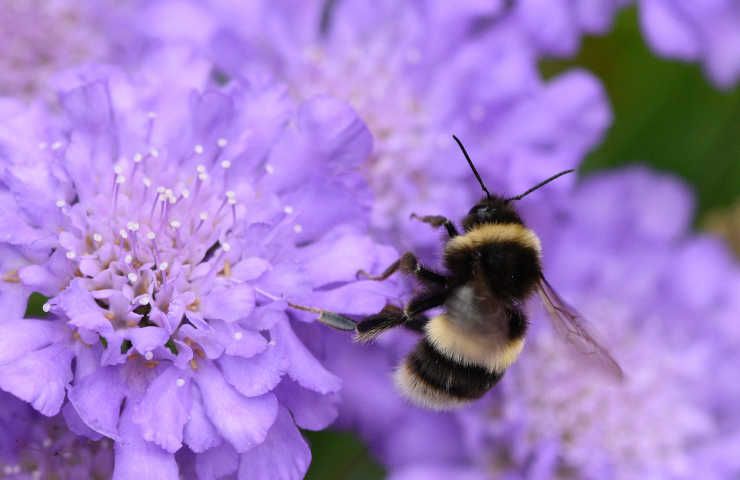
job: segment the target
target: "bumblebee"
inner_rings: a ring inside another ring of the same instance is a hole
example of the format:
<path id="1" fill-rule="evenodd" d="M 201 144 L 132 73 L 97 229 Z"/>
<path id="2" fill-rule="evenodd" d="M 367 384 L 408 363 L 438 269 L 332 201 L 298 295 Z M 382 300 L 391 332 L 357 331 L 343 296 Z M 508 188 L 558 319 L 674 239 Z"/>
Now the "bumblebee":
<path id="1" fill-rule="evenodd" d="M 524 304 L 535 293 L 539 295 L 557 332 L 581 352 L 619 378 L 623 376 L 622 370 L 606 349 L 595 340 L 582 317 L 559 296 L 546 280 L 542 270 L 542 251 L 539 237 L 524 224 L 512 203 L 573 170 L 561 172 L 543 181 L 518 196 L 506 198 L 490 194 L 460 140 L 453 136 L 485 194 L 462 220 L 462 233 L 450 219 L 440 215 L 416 216 L 411 217 L 437 228 L 444 227 L 449 237 L 444 246 L 443 261 L 445 272 L 436 271 L 422 264 L 412 252 L 405 253 L 379 275 L 372 276 L 362 271 L 357 274 L 380 282 L 398 271 L 416 278 L 423 288 L 402 308 L 390 304 L 377 314 L 365 318 L 354 325 L 357 340 L 364 342 L 391 328 L 405 326 L 422 332 L 424 337 L 396 370 L 395 381 L 400 392 L 414 403 L 428 408 L 444 410 L 463 405 L 482 396 L 498 382 L 523 350 L 528 324 Z M 434 307 L 442 307 L 444 312 L 430 319 L 423 314 Z M 346 329 L 352 328 L 339 316 Z M 329 315 L 327 319 L 336 321 L 337 316 Z"/>

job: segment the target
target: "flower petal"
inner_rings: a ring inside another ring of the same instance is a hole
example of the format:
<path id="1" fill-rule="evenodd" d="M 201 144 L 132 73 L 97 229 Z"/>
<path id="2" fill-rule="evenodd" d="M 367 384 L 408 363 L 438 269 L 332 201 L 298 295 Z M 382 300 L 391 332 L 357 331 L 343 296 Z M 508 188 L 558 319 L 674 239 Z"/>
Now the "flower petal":
<path id="1" fill-rule="evenodd" d="M 104 367 L 91 374 L 77 380 L 68 393 L 69 401 L 74 407 L 77 413 L 89 428 L 101 434 L 114 439 L 118 439 L 118 426 L 121 404 L 124 398 L 125 391 L 116 369 L 111 367 Z"/>
<path id="2" fill-rule="evenodd" d="M 238 478 L 246 480 L 303 480 L 311 460 L 311 453 L 309 448 L 286 409 L 281 407 L 276 420 L 263 443 L 241 455 Z"/>
<path id="3" fill-rule="evenodd" d="M 10 363 L 0 366 L 0 388 L 32 404 L 34 408 L 44 415 L 49 416 L 56 415 L 61 408 L 65 396 L 66 388 L 72 378 L 71 362 L 73 354 L 65 344 L 53 344 L 43 349 L 29 353 Z"/>
<path id="4" fill-rule="evenodd" d="M 290 377 L 302 386 L 316 392 L 324 394 L 338 391 L 341 386 L 341 380 L 324 368 L 322 364 L 312 355 L 301 341 L 296 336 L 288 322 L 283 321 L 276 324 L 271 332 L 278 348 L 285 353 L 289 361 L 288 373 Z"/>
<path id="5" fill-rule="evenodd" d="M 191 391 L 191 408 L 188 422 L 185 426 L 184 433 L 184 441 L 191 450 L 196 453 L 201 453 L 218 445 L 222 442 L 220 435 L 208 418 L 204 407 L 199 389 L 192 382 L 189 387 Z"/>
<path id="6" fill-rule="evenodd" d="M 125 337 L 131 341 L 133 346 L 140 354 L 144 355 L 155 350 L 156 348 L 164 345 L 167 341 L 169 336 L 166 330 L 160 327 L 149 326 L 149 327 L 136 328 L 130 329 L 125 333 Z"/>
<path id="7" fill-rule="evenodd" d="M 62 409 L 62 414 L 67 425 L 71 431 L 77 435 L 86 437 L 94 441 L 100 440 L 105 437 L 89 428 L 77 413 L 72 404 L 67 402 Z"/>
<path id="8" fill-rule="evenodd" d="M 302 428 L 310 430 L 321 430 L 327 427 L 337 418 L 339 398 L 337 392 L 324 395 L 303 388 L 289 379 L 284 379 L 277 388 L 275 392 L 281 404 L 289 409 L 296 424 Z"/>
<path id="9" fill-rule="evenodd" d="M 238 452 L 244 452 L 263 442 L 271 425 L 274 423 L 278 406 L 275 396 L 271 394 L 249 398 L 242 396 L 227 383 L 219 370 L 203 361 L 195 378 L 201 392 L 204 405 L 209 418 L 223 437 L 231 443 Z"/>
<path id="10" fill-rule="evenodd" d="M 139 427 L 132 420 L 133 406 L 127 406 L 122 415 L 120 425 L 121 440 L 115 443 L 115 458 L 113 480 L 179 480 L 178 468 L 174 455 L 143 439 Z"/>
<path id="11" fill-rule="evenodd" d="M 239 393 L 248 397 L 259 396 L 271 391 L 276 387 L 287 370 L 289 365 L 287 357 L 282 350 L 275 347 L 270 347 L 265 352 L 248 359 L 231 356 L 224 356 L 219 361 L 224 377 Z"/>
<path id="12" fill-rule="evenodd" d="M 197 455 L 196 462 L 196 470 L 199 480 L 215 480 L 235 473 L 239 465 L 239 456 L 232 446 L 228 444 L 224 444 Z"/>
<path id="13" fill-rule="evenodd" d="M 136 406 L 132 417 L 133 421 L 139 425 L 145 440 L 152 442 L 170 452 L 174 453 L 182 446 L 183 432 L 184 426 L 188 420 L 188 415 L 191 409 L 191 403 L 189 383 L 188 379 L 184 378 L 182 371 L 175 367 L 170 367 L 160 374 L 149 386 L 144 396 Z"/>
<path id="14" fill-rule="evenodd" d="M 27 319 L 9 320 L 0 322 L 0 365 L 10 362 L 30 352 L 47 346 L 52 343 L 60 341 L 69 333 L 62 322 Z"/>
<path id="15" fill-rule="evenodd" d="M 112 323 L 104 316 L 104 310 L 97 305 L 91 295 L 88 289 L 84 286 L 84 282 L 80 277 L 71 282 L 69 286 L 57 296 L 61 308 L 65 313 L 69 319 L 70 324 L 103 334 L 113 331 Z"/>
<path id="16" fill-rule="evenodd" d="M 254 290 L 248 284 L 239 284 L 229 288 L 222 286 L 218 286 L 202 298 L 201 310 L 205 318 L 212 319 L 220 319 L 230 322 L 249 316 L 254 308 L 255 300 Z"/>

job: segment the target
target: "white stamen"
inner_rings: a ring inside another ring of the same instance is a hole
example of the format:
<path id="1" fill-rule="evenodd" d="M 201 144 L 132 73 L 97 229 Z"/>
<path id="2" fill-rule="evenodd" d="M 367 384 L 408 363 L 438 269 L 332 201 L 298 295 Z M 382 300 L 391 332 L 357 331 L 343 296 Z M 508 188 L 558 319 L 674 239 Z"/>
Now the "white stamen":
<path id="1" fill-rule="evenodd" d="M 177 229 L 181 227 L 181 222 L 177 220 L 173 220 L 169 223 L 172 228 Z"/>
<path id="2" fill-rule="evenodd" d="M 132 283 L 135 283 L 138 279 L 139 278 L 137 274 L 132 272 L 127 275 L 128 280 Z"/>
<path id="3" fill-rule="evenodd" d="M 157 158 L 159 157 L 159 151 L 157 148 L 153 147 L 151 148 L 150 148 L 149 152 L 152 157 Z"/>
<path id="4" fill-rule="evenodd" d="M 55 203 L 58 208 L 61 208 L 65 206 L 66 205 L 66 201 L 62 199 L 58 200 Z"/>
<path id="5" fill-rule="evenodd" d="M 204 165 L 200 164 L 196 166 L 196 171 L 199 173 L 204 173 L 206 172 L 206 168 Z"/>
<path id="6" fill-rule="evenodd" d="M 158 267 L 160 271 L 164 271 L 167 270 L 168 266 L 169 266 L 168 262 L 161 262 Z"/>
<path id="7" fill-rule="evenodd" d="M 60 141 L 56 141 L 52 144 L 51 148 L 52 150 L 56 150 L 60 149 L 63 145 L 64 144 Z"/>
<path id="8" fill-rule="evenodd" d="M 72 260 L 76 258 L 76 253 L 73 251 L 67 251 L 66 254 L 66 258 L 69 258 L 67 259 Z"/>
<path id="9" fill-rule="evenodd" d="M 133 162 L 135 163 L 139 163 L 143 160 L 143 156 L 142 154 L 137 152 L 137 153 L 134 154 L 133 158 Z"/>
<path id="10" fill-rule="evenodd" d="M 202 145 L 198 144 L 194 146 L 194 152 L 199 155 L 203 153 L 204 151 L 204 149 Z"/>
<path id="11" fill-rule="evenodd" d="M 143 177 L 142 181 L 145 186 L 145 187 L 149 188 L 152 184 L 152 182 L 150 178 L 148 177 Z"/>
<path id="12" fill-rule="evenodd" d="M 179 387 L 183 387 L 186 383 L 185 379 L 183 378 L 178 378 L 176 381 L 176 385 Z"/>
<path id="13" fill-rule="evenodd" d="M 231 249 L 230 243 L 224 242 L 222 243 L 221 244 L 221 248 L 222 248 L 224 252 L 229 252 Z"/>
<path id="14" fill-rule="evenodd" d="M 274 167 L 270 164 L 265 164 L 264 168 L 267 174 L 273 174 L 275 170 L 274 171 Z"/>
<path id="15" fill-rule="evenodd" d="M 140 225 L 136 222 L 131 221 L 127 223 L 127 229 L 130 231 L 134 232 L 138 231 L 140 226 L 138 226 Z"/>
<path id="16" fill-rule="evenodd" d="M 152 232 L 148 232 L 146 235 L 146 238 L 149 240 L 154 240 L 156 237 L 156 233 Z"/>
<path id="17" fill-rule="evenodd" d="M 217 146 L 221 148 L 224 148 L 228 143 L 228 141 L 224 138 L 219 138 L 217 141 Z"/>
<path id="18" fill-rule="evenodd" d="M 125 229 L 120 229 L 119 231 L 119 235 L 123 238 L 126 239 L 128 238 L 128 234 Z"/>
<path id="19" fill-rule="evenodd" d="M 190 194 L 190 191 L 186 188 L 181 191 L 181 196 L 186 199 L 189 198 Z"/>
<path id="20" fill-rule="evenodd" d="M 42 311 L 46 313 L 50 312 L 51 308 L 51 305 L 47 302 L 42 305 Z"/>
<path id="21" fill-rule="evenodd" d="M 150 300 L 148 295 L 143 295 L 139 298 L 138 303 L 141 305 L 145 305 L 149 304 Z"/>
<path id="22" fill-rule="evenodd" d="M 229 169 L 231 166 L 232 165 L 230 161 L 228 160 L 223 160 L 220 164 L 223 169 Z"/>
<path id="23" fill-rule="evenodd" d="M 93 238 L 94 241 L 99 243 L 102 242 L 103 238 L 101 234 L 99 233 L 94 233 L 92 238 Z"/>
<path id="24" fill-rule="evenodd" d="M 127 264 L 131 264 L 133 260 L 133 256 L 131 254 L 127 254 L 124 258 L 124 262 Z"/>
<path id="25" fill-rule="evenodd" d="M 147 117 L 152 120 L 157 118 L 157 116 L 156 112 L 150 111 L 147 113 Z"/>
<path id="26" fill-rule="evenodd" d="M 123 168 L 121 165 L 117 164 L 113 166 L 113 169 L 115 174 L 117 175 L 121 175 L 123 172 Z"/>
<path id="27" fill-rule="evenodd" d="M 209 177 L 207 173 L 199 173 L 198 175 L 198 179 L 201 181 L 205 182 L 208 178 Z"/>
<path id="28" fill-rule="evenodd" d="M 144 355 L 144 358 L 148 361 L 152 360 L 154 356 L 152 352 L 150 351 L 146 351 Z"/>
<path id="29" fill-rule="evenodd" d="M 284 207 L 283 211 L 287 214 L 291 214 L 294 212 L 294 208 L 292 206 L 288 205 Z"/>
<path id="30" fill-rule="evenodd" d="M 294 232 L 296 233 L 300 233 L 304 230 L 303 229 L 302 225 L 298 224 L 295 224 L 293 227 Z"/>
<path id="31" fill-rule="evenodd" d="M 164 193 L 166 189 L 165 188 L 164 186 L 158 186 L 156 190 L 157 193 L 161 195 L 162 194 Z"/>
<path id="32" fill-rule="evenodd" d="M 238 331 L 233 334 L 233 338 L 238 341 L 239 339 L 240 341 L 243 337 L 243 332 L 239 331 Z"/>
<path id="33" fill-rule="evenodd" d="M 206 212 L 201 212 L 199 215 L 200 220 L 204 221 L 208 219 L 208 213 Z"/>
<path id="34" fill-rule="evenodd" d="M 126 179 L 126 177 L 122 175 L 117 175 L 115 181 L 116 184 L 121 184 L 125 183 Z"/>

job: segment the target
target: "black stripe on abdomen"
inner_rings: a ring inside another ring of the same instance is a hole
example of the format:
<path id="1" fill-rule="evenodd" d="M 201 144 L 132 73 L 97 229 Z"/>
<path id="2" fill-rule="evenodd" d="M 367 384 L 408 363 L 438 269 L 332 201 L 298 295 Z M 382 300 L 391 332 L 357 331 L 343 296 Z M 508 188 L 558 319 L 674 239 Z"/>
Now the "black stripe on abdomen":
<path id="1" fill-rule="evenodd" d="M 471 400 L 479 398 L 489 390 L 500 380 L 504 372 L 498 372 L 494 373 L 478 366 L 460 364 L 441 353 L 430 343 L 425 339 L 420 342 L 415 350 L 410 353 L 406 361 L 411 372 L 420 381 L 432 389 L 451 397 L 463 400 Z"/>

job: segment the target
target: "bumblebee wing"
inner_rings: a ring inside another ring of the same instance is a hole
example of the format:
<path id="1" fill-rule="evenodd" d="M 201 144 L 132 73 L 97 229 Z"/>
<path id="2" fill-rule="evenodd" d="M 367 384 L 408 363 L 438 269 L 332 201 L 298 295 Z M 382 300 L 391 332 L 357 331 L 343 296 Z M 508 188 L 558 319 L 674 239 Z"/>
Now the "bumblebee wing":
<path id="1" fill-rule="evenodd" d="M 624 374 L 622 369 L 606 348 L 597 341 L 589 330 L 588 323 L 585 318 L 559 296 L 543 275 L 538 285 L 538 292 L 552 322 L 553 327 L 560 336 L 579 353 L 586 356 L 589 361 L 599 368 L 620 381 L 624 379 Z"/>

